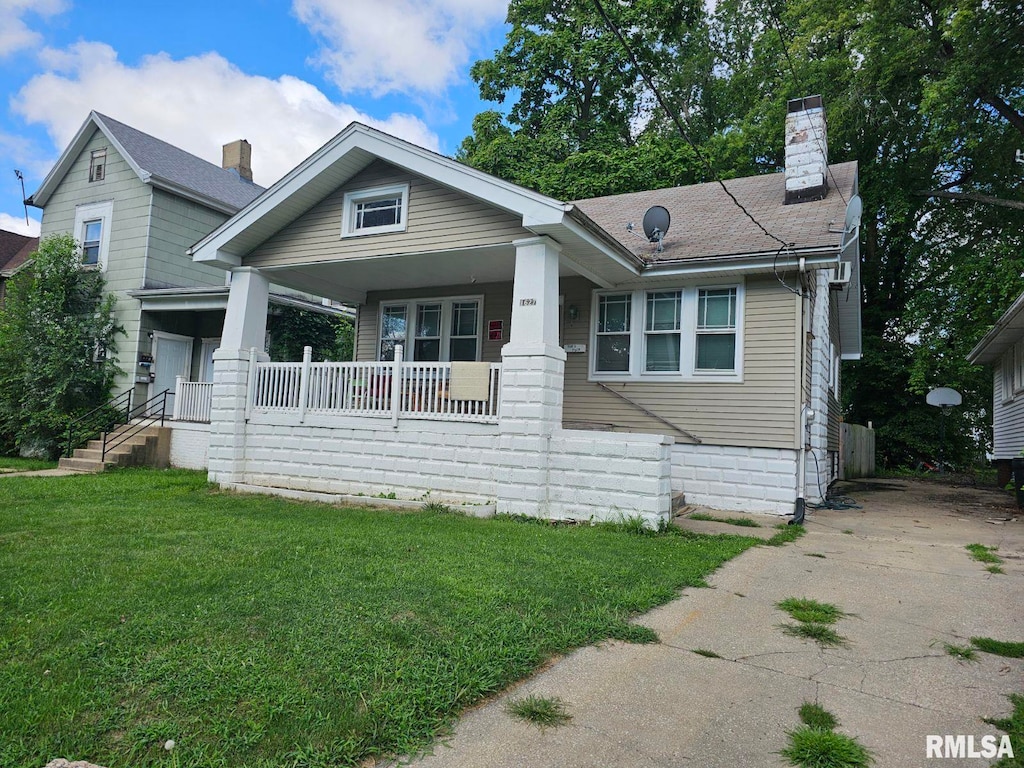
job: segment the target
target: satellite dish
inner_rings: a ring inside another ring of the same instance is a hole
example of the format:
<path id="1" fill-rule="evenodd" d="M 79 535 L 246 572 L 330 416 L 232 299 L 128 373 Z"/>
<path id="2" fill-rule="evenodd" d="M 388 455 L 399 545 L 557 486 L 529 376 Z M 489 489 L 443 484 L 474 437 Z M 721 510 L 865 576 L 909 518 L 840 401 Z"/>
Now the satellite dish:
<path id="1" fill-rule="evenodd" d="M 858 195 L 854 195 L 847 204 L 844 227 L 844 231 L 848 233 L 852 232 L 860 225 L 863 209 L 862 198 Z"/>
<path id="2" fill-rule="evenodd" d="M 663 249 L 662 242 L 664 236 L 667 232 L 669 227 L 671 218 L 669 212 L 665 207 L 656 205 L 649 208 L 644 215 L 643 220 L 643 231 L 649 242 L 657 243 L 659 252 Z"/>
<path id="3" fill-rule="evenodd" d="M 941 387 L 932 390 L 927 394 L 926 399 L 927 404 L 938 407 L 947 407 L 960 406 L 962 403 L 962 397 L 960 393 L 952 388 Z"/>

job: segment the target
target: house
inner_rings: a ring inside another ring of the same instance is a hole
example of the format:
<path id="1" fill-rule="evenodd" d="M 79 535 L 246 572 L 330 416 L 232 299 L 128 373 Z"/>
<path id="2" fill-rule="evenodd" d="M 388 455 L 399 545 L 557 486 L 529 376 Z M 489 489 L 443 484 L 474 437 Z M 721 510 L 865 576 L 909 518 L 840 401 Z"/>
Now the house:
<path id="1" fill-rule="evenodd" d="M 972 364 L 992 366 L 993 375 L 993 401 L 992 410 L 993 432 L 993 460 L 998 472 L 998 481 L 1001 486 L 1009 482 L 1012 459 L 1019 457 L 1024 449 L 1024 294 L 1022 294 L 996 322 L 994 326 L 969 353 L 967 358 Z"/>
<path id="2" fill-rule="evenodd" d="M 134 402 L 140 404 L 168 389 L 174 394 L 178 377 L 187 382 L 212 382 L 212 353 L 218 344 L 228 298 L 228 277 L 223 270 L 187 258 L 186 250 L 262 194 L 263 188 L 252 182 L 251 147 L 243 139 L 223 146 L 223 167 L 219 167 L 94 110 L 86 120 L 28 203 L 43 209 L 41 236 L 70 231 L 81 244 L 84 267 L 104 271 L 107 288 L 117 296 L 116 319 L 125 329 L 128 337 L 119 343 L 118 358 L 124 373 L 116 381 L 117 392 L 133 388 Z M 275 289 L 271 294 L 271 306 L 296 306 L 320 312 L 337 313 L 339 309 L 294 291 Z M 193 413 L 192 418 L 205 420 L 207 414 Z M 169 398 L 168 411 L 174 408 L 174 395 Z"/>
<path id="3" fill-rule="evenodd" d="M 0 307 L 3 306 L 6 290 L 6 282 L 29 262 L 31 254 L 38 249 L 39 238 L 26 236 L 6 230 L 0 229 Z"/>
<path id="4" fill-rule="evenodd" d="M 778 514 L 801 513 L 805 501 L 819 501 L 838 469 L 839 360 L 860 357 L 857 164 L 827 164 L 825 115 L 819 96 L 789 102 L 786 172 L 716 183 L 571 202 L 556 201 L 362 125 L 354 123 L 190 250 L 197 263 L 232 272 L 230 295 L 220 348 L 216 350 L 208 477 L 227 487 L 334 494 L 386 494 L 494 505 L 499 512 L 581 520 L 639 516 L 654 526 L 665 521 L 679 501 Z M 268 362 L 262 351 L 270 281 L 358 305 L 356 359 L 353 363 Z M 667 230 L 640 238 L 636 231 L 652 206 L 664 207 L 671 219 Z"/>

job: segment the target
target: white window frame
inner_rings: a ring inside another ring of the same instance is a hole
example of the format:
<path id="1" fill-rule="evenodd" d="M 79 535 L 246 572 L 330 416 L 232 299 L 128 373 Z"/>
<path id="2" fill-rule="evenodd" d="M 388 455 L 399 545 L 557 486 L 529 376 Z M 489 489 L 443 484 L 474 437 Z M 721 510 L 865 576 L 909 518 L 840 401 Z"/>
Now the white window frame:
<path id="1" fill-rule="evenodd" d="M 708 281 L 683 285 L 652 286 L 633 290 L 597 290 L 592 293 L 590 328 L 590 347 L 588 380 L 617 382 L 654 381 L 676 381 L 722 383 L 743 383 L 745 292 L 745 285 L 742 281 L 725 283 Z M 696 368 L 696 347 L 699 289 L 736 289 L 736 295 L 735 365 L 733 370 L 700 370 Z M 646 371 L 647 320 L 646 309 L 648 293 L 680 292 L 682 297 L 680 340 L 680 371 Z M 598 372 L 597 335 L 599 296 L 623 294 L 631 295 L 631 309 L 629 370 L 625 372 Z"/>
<path id="2" fill-rule="evenodd" d="M 1013 392 L 1014 388 L 1014 372 L 1015 350 L 1012 346 L 1004 352 L 1001 361 L 1000 371 L 1001 401 L 1005 404 L 1011 402 L 1014 398 Z"/>
<path id="3" fill-rule="evenodd" d="M 476 352 L 475 360 L 480 362 L 483 346 L 482 331 L 483 325 L 484 295 L 465 296 L 424 297 L 415 299 L 382 301 L 377 312 L 378 323 L 375 358 L 381 360 L 381 344 L 383 340 L 383 320 L 386 307 L 402 306 L 406 311 L 406 334 L 404 340 L 396 340 L 396 343 L 402 343 L 404 348 L 403 359 L 407 361 L 415 361 L 415 339 L 418 305 L 441 304 L 441 329 L 439 362 L 450 362 L 450 343 L 452 336 L 452 304 L 464 302 L 477 302 Z M 463 336 L 455 338 L 469 338 Z"/>
<path id="4" fill-rule="evenodd" d="M 74 231 L 74 237 L 80 246 L 84 244 L 85 224 L 99 220 L 101 224 L 101 231 L 97 263 L 88 265 L 83 264 L 83 268 L 94 269 L 106 271 L 108 259 L 113 206 L 112 200 L 104 202 L 85 204 L 76 207 Z"/>
<path id="5" fill-rule="evenodd" d="M 356 237 L 377 234 L 396 232 L 402 232 L 406 230 L 408 217 L 409 183 L 349 191 L 345 193 L 343 199 L 343 213 L 341 233 L 341 238 Z M 400 201 L 399 206 L 400 220 L 393 224 L 369 227 L 356 228 L 356 218 L 359 203 L 370 202 L 377 199 L 386 199 L 398 196 Z"/>
<path id="6" fill-rule="evenodd" d="M 1013 362 L 1012 377 L 1012 393 L 1014 397 L 1024 392 L 1024 338 L 1015 343 L 1012 349 L 1013 354 L 1012 358 Z"/>
<path id="7" fill-rule="evenodd" d="M 106 176 L 107 156 L 108 152 L 106 147 L 90 151 L 90 157 L 89 174 L 88 181 L 91 183 L 104 181 Z"/>

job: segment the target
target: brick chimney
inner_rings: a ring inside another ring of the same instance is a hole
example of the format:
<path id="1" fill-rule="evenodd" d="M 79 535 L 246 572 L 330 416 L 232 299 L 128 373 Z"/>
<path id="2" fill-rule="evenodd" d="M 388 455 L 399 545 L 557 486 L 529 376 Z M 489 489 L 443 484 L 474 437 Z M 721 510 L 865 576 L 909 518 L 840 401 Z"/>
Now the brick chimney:
<path id="1" fill-rule="evenodd" d="M 251 165 L 251 146 L 247 140 L 240 139 L 233 142 L 223 145 L 222 164 L 223 169 L 235 171 L 242 178 L 250 182 L 253 181 Z"/>
<path id="2" fill-rule="evenodd" d="M 827 140 L 827 127 L 821 95 L 789 100 L 785 128 L 785 204 L 823 199 L 828 193 L 827 170 L 828 161 Z"/>

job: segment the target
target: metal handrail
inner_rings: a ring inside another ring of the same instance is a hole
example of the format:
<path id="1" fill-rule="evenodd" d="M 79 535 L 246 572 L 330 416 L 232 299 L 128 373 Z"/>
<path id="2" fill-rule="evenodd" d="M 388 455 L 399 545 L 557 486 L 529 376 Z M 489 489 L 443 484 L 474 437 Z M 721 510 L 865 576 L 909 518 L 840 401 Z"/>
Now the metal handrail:
<path id="1" fill-rule="evenodd" d="M 67 440 L 65 448 L 65 456 L 70 457 L 78 446 L 95 435 L 107 431 L 119 423 L 128 423 L 132 410 L 134 387 L 126 390 L 103 404 L 72 420 L 68 426 Z M 118 413 L 116 417 L 110 418 L 111 411 Z"/>
<path id="2" fill-rule="evenodd" d="M 165 390 L 129 411 L 126 424 L 131 424 L 133 419 L 138 419 L 130 428 L 122 431 L 112 438 L 110 432 L 104 432 L 102 438 L 101 462 L 105 460 L 107 452 L 117 447 L 159 421 L 159 425 L 163 428 L 166 415 L 167 396 L 175 394 L 168 389 Z M 155 402 L 159 401 L 159 408 L 153 408 L 151 413 L 146 413 Z"/>

